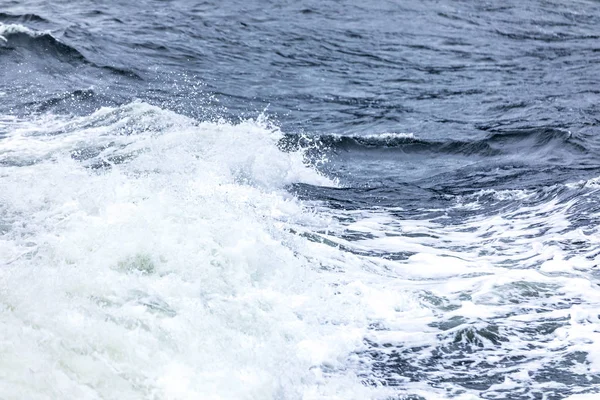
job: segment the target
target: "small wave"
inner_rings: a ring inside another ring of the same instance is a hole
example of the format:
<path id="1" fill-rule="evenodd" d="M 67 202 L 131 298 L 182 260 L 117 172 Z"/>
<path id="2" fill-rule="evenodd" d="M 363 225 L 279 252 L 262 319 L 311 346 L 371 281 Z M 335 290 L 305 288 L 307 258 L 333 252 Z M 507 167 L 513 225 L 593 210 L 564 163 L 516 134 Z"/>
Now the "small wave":
<path id="1" fill-rule="evenodd" d="M 466 154 L 464 155 L 478 154 L 486 156 L 499 154 L 499 152 L 484 141 L 465 142 L 459 141 L 441 141 L 421 139 L 410 133 L 385 133 L 381 134 L 359 135 L 348 135 L 330 134 L 314 136 L 286 135 L 284 146 L 289 148 L 306 147 L 319 147 L 325 150 L 365 151 L 374 150 L 391 150 L 395 149 L 404 152 L 425 152 Z"/>
<path id="2" fill-rule="evenodd" d="M 78 61 L 85 62 L 87 61 L 81 52 L 75 48 L 63 43 L 57 39 L 48 31 L 38 31 L 19 24 L 0 24 L 0 39 L 5 45 L 13 47 L 23 47 L 31 49 L 41 54 L 51 55 L 64 61 Z"/>
<path id="3" fill-rule="evenodd" d="M 371 134 L 363 135 L 359 135 L 349 136 L 357 140 L 362 140 L 387 143 L 395 141 L 416 140 L 415 134 L 411 133 L 390 133 Z M 348 136 L 337 134 L 331 134 L 332 137 L 337 137 L 341 139 Z"/>
<path id="4" fill-rule="evenodd" d="M 282 146 L 289 148 L 306 147 L 312 147 L 309 145 L 317 145 L 321 147 L 325 146 L 333 148 L 351 144 L 360 145 L 367 147 L 394 147 L 406 143 L 413 143 L 419 140 L 411 133 L 390 133 L 359 135 L 347 135 L 332 133 L 333 134 L 313 135 L 296 135 L 290 134 L 285 136 L 282 142 Z"/>
<path id="5" fill-rule="evenodd" d="M 81 63 L 105 70 L 112 74 L 138 80 L 142 79 L 138 74 L 130 70 L 114 66 L 97 64 L 87 59 L 79 50 L 72 46 L 64 43 L 52 35 L 50 31 L 39 31 L 20 24 L 4 24 L 0 23 L 0 44 L 12 48 L 25 48 L 31 50 L 40 56 L 50 56 L 64 62 L 71 63 Z"/>
<path id="6" fill-rule="evenodd" d="M 583 188 L 596 189 L 600 188 L 600 177 L 596 177 L 586 180 L 582 180 L 575 182 L 567 183 L 566 186 L 570 189 L 581 189 Z"/>
<path id="7" fill-rule="evenodd" d="M 493 156 L 516 153 L 534 150 L 552 149 L 558 146 L 565 146 L 575 152 L 586 154 L 587 150 L 585 146 L 575 141 L 571 132 L 562 129 L 547 127 L 539 128 L 526 128 L 507 131 L 493 131 L 485 138 L 471 141 L 455 140 L 440 140 L 422 139 L 411 133 L 389 133 L 362 135 L 327 134 L 310 136 L 304 135 L 287 135 L 282 145 L 290 148 L 318 146 L 325 149 L 350 151 L 359 150 L 396 149 L 403 152 L 455 154 L 466 155 Z"/>
<path id="8" fill-rule="evenodd" d="M 518 129 L 510 129 L 506 130 L 498 129 L 490 129 L 490 134 L 485 140 L 491 143 L 501 143 L 516 142 L 524 140 L 528 140 L 532 141 L 534 145 L 543 145 L 555 141 L 565 142 L 570 140 L 573 136 L 571 132 L 562 128 L 548 127 L 525 127 Z"/>
<path id="9" fill-rule="evenodd" d="M 25 106 L 38 112 L 43 112 L 48 111 L 57 106 L 67 104 L 74 108 L 75 107 L 81 107 L 84 102 L 90 102 L 96 100 L 98 96 L 92 89 L 83 89 L 81 90 L 75 90 L 57 94 L 49 98 L 26 103 Z"/>
<path id="10" fill-rule="evenodd" d="M 508 189 L 504 190 L 484 189 L 485 190 L 480 190 L 470 195 L 465 197 L 472 199 L 478 200 L 488 198 L 492 198 L 499 201 L 516 201 L 526 199 L 533 196 L 535 194 L 532 190 L 520 189 Z"/>
<path id="11" fill-rule="evenodd" d="M 26 35 L 32 38 L 34 38 L 45 35 L 49 35 L 49 32 L 42 32 L 33 30 L 25 26 L 18 24 L 4 24 L 0 23 L 0 40 L 7 42 L 9 36 L 18 35 Z"/>
<path id="12" fill-rule="evenodd" d="M 44 18 L 35 14 L 23 14 L 19 15 L 0 12 L 0 20 L 4 21 L 25 22 L 49 22 Z"/>

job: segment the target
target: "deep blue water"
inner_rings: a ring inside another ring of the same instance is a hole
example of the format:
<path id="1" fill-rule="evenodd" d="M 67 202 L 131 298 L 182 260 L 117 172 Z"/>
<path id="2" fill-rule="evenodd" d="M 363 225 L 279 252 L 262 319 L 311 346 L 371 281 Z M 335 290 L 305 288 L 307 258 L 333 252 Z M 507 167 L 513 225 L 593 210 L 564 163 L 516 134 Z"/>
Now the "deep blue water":
<path id="1" fill-rule="evenodd" d="M 544 181 L 591 177 L 597 172 L 598 124 L 599 5 L 594 2 L 547 2 L 492 4 L 473 2 L 376 2 L 369 4 L 350 2 L 255 2 L 197 3 L 175 2 L 141 2 L 133 13 L 128 5 L 60 2 L 3 3 L 2 21 L 53 33 L 33 39 L 23 34 L 14 34 L 2 48 L 2 111 L 17 114 L 37 112 L 87 113 L 103 105 L 119 105 L 138 99 L 202 119 L 221 117 L 231 120 L 253 116 L 265 111 L 286 133 L 364 135 L 394 132 L 411 132 L 428 145 L 387 143 L 384 149 L 367 149 L 390 164 L 385 170 L 405 169 L 404 160 L 413 165 L 412 153 L 421 159 L 446 157 L 442 170 L 483 160 L 484 168 L 496 163 L 506 164 L 533 163 L 536 171 L 517 171 L 529 176 L 512 186 L 521 187 Z M 376 181 L 381 177 L 404 180 L 406 173 L 368 171 L 365 181 Z M 364 171 L 362 163 L 350 161 L 347 168 Z M 354 156 L 365 151 L 345 148 Z"/>
<path id="2" fill-rule="evenodd" d="M 30 145 L 16 146 L 11 138 L 31 132 L 50 137 L 103 129 L 104 120 L 94 115 L 104 106 L 115 110 L 121 135 L 149 137 L 172 126 L 132 121 L 127 105 L 142 103 L 191 118 L 195 125 L 210 121 L 231 126 L 261 117 L 282 133 L 276 144 L 282 153 L 302 151 L 305 164 L 338 183 L 332 186 L 292 179 L 283 188 L 313 213 L 330 218 L 331 227 L 306 228 L 301 240 L 332 246 L 363 266 L 385 262 L 393 290 L 406 290 L 435 316 L 424 342 L 378 339 L 376 332 L 396 329 L 384 318 L 368 321 L 362 347 L 355 351 L 364 367 L 353 369 L 361 386 L 389 388 L 396 396 L 472 396 L 489 399 L 565 399 L 580 393 L 594 395 L 600 386 L 600 318 L 594 309 L 600 304 L 600 241 L 598 237 L 600 157 L 600 2 L 590 0 L 556 1 L 297 1 L 41 1 L 0 1 L 0 167 L 7 169 L 1 180 L 44 159 Z M 449 257 L 493 270 L 455 273 L 466 283 L 421 289 L 418 283 L 445 282 L 447 275 L 407 276 L 393 268 L 438 268 Z M 136 155 L 105 157 L 103 151 L 121 145 L 110 142 L 69 154 L 97 174 L 109 174 Z M 16 211 L 0 193 L 0 230 L 6 242 L 38 242 L 13 233 L 32 210 Z M 24 193 L 32 187 L 5 179 L 0 190 Z M 463 302 L 492 310 L 488 317 L 478 312 L 460 314 Z M 237 178 L 236 184 L 257 186 L 254 171 Z M 40 388 L 35 398 L 65 398 Z M 195 398 L 184 396 L 139 394 L 139 398 Z M 423 253 L 440 257 L 437 261 L 419 258 Z M 314 398 L 298 388 L 297 398 Z M 0 314 L 0 323 L 11 324 L 6 314 Z M 70 121 L 56 128 L 54 118 Z M 583 330 L 557 333 L 576 325 Z M 14 262 L 6 250 L 6 268 Z M 281 387 L 303 387 L 290 381 Z M 300 232 L 289 225 L 282 231 Z M 39 198 L 52 197 L 40 190 Z"/>

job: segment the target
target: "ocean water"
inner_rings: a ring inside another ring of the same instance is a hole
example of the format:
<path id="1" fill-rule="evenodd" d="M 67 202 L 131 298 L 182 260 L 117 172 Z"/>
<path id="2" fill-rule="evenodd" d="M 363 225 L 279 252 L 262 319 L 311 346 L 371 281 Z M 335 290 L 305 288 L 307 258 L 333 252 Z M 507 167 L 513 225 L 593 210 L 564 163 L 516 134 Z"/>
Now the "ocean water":
<path id="1" fill-rule="evenodd" d="M 255 1 L 0 1 L 0 399 L 175 399 L 597 400 L 600 393 L 600 3 L 590 0 L 480 1 Z"/>

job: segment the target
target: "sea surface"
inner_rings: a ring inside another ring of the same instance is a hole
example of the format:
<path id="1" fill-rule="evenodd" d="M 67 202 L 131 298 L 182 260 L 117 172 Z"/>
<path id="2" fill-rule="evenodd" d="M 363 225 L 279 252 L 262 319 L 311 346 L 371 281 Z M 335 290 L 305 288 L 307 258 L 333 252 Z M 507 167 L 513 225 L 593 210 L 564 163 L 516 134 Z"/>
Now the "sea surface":
<path id="1" fill-rule="evenodd" d="M 104 399 L 372 400 L 598 400 L 600 389 L 600 2 L 591 0 L 471 1 L 464 0 L 344 1 L 322 0 L 130 1 L 0 0 L 0 400 Z"/>

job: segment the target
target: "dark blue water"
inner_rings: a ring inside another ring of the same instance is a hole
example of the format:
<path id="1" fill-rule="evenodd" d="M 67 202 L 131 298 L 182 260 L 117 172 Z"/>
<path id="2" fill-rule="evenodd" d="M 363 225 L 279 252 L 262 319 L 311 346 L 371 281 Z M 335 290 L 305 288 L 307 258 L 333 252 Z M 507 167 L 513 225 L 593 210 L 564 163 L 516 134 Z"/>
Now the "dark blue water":
<path id="1" fill-rule="evenodd" d="M 104 105 L 116 105 L 139 99 L 202 119 L 221 116 L 233 120 L 266 111 L 288 133 L 359 135 L 409 131 L 424 141 L 435 141 L 429 148 L 390 143 L 380 156 L 384 159 L 402 159 L 401 154 L 421 151 L 426 159 L 445 153 L 452 156 L 454 165 L 488 157 L 534 161 L 559 178 L 594 176 L 596 169 L 598 94 L 598 5 L 593 2 L 512 4 L 498 6 L 468 2 L 378 2 L 368 5 L 332 2 L 298 3 L 230 2 L 224 4 L 176 2 L 142 3 L 134 13 L 124 5 L 83 3 L 4 3 L 2 18 L 4 23 L 18 23 L 53 34 L 35 38 L 15 33 L 2 48 L 2 111 L 14 113 L 46 112 L 85 113 Z M 365 180 L 378 179 L 369 172 Z"/>
<path id="2" fill-rule="evenodd" d="M 159 1 L 113 2 L 34 1 L 0 1 L 0 122 L 0 147 L 21 130 L 13 121 L 43 121 L 46 117 L 87 118 L 103 107 L 119 110 L 135 101 L 201 121 L 235 124 L 262 116 L 283 133 L 277 144 L 282 152 L 304 151 L 304 162 L 340 184 L 334 187 L 304 182 L 286 182 L 285 191 L 331 219 L 333 227 L 303 234 L 308 241 L 328 244 L 356 257 L 404 263 L 423 253 L 519 272 L 500 277 L 494 272 L 459 273 L 466 280 L 489 275 L 491 279 L 462 286 L 417 290 L 415 296 L 436 315 L 426 342 L 392 341 L 366 336 L 356 354 L 368 361 L 356 376 L 363 386 L 387 387 L 398 396 L 472 396 L 489 399 L 565 399 L 580 393 L 594 395 L 600 386 L 598 301 L 600 294 L 598 222 L 600 162 L 600 4 L 596 1 L 369 1 Z M 6 168 L 30 164 L 18 148 L 0 149 L 10 156 L 0 162 Z M 457 313 L 463 302 L 496 309 L 490 315 Z M 94 168 L 110 175 L 111 166 L 127 163 L 128 157 L 102 159 Z M 372 332 L 393 330 L 384 320 L 370 324 Z M 84 162 L 104 150 L 89 150 L 72 158 Z M 155 128 L 134 126 L 129 134 L 153 134 Z M 430 276 L 393 278 L 427 282 L 446 278 Z M 556 333 L 579 322 L 580 333 Z M 71 131 L 49 125 L 49 136 Z M 543 318 L 519 319 L 519 315 L 548 314 Z M 370 218 L 378 222 L 366 229 L 360 224 Z M 94 128 L 98 122 L 94 118 L 80 129 Z M 486 285 L 493 294 L 475 296 Z M 439 263 L 426 259 L 420 268 Z M 572 290 L 585 286 L 578 298 Z M 539 279 L 526 274 L 538 270 Z M 303 392 L 297 398 L 314 398 Z"/>

